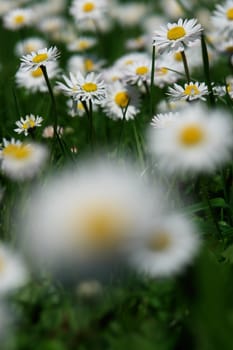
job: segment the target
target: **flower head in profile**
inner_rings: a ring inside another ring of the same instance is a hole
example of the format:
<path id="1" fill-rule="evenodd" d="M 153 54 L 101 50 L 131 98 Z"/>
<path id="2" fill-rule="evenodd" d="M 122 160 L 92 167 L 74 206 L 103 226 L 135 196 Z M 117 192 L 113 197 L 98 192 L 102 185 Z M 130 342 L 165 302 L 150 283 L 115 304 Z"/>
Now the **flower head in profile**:
<path id="1" fill-rule="evenodd" d="M 10 141 L 3 139 L 3 146 L 0 152 L 1 166 L 1 170 L 5 175 L 14 180 L 24 180 L 29 179 L 33 177 L 40 171 L 46 160 L 48 155 L 47 149 L 43 146 L 39 144 L 33 143 L 23 143 L 12 138 Z"/>
<path id="2" fill-rule="evenodd" d="M 175 83 L 173 87 L 174 88 L 170 87 L 168 89 L 168 93 L 167 93 L 171 100 L 186 100 L 191 101 L 199 99 L 202 100 L 206 100 L 205 96 L 208 95 L 208 88 L 206 84 L 204 83 L 194 82 L 196 83 L 191 82 L 189 83 L 185 83 L 184 87 L 181 86 Z"/>
<path id="3" fill-rule="evenodd" d="M 13 130 L 19 134 L 23 133 L 26 136 L 32 132 L 36 127 L 40 127 L 43 120 L 43 118 L 39 116 L 36 116 L 32 114 L 28 115 L 26 115 L 25 118 L 20 118 L 20 120 L 15 122 L 18 128 L 17 128 Z"/>
<path id="4" fill-rule="evenodd" d="M 233 124 L 231 116 L 224 111 L 220 110 L 209 110 L 200 105 L 192 105 L 180 111 L 178 118 L 164 128 L 151 128 L 149 131 L 149 146 L 151 151 L 157 160 L 159 167 L 168 174 L 179 173 L 195 173 L 212 172 L 225 163 L 231 158 L 233 146 Z"/>
<path id="5" fill-rule="evenodd" d="M 60 54 L 57 48 L 54 46 L 55 47 L 50 47 L 48 50 L 47 48 L 41 49 L 35 52 L 34 51 L 29 54 L 22 56 L 21 61 L 21 68 L 26 71 L 31 70 L 36 70 L 42 66 L 47 66 L 48 63 L 56 61 Z"/>
<path id="6" fill-rule="evenodd" d="M 186 19 L 184 20 L 180 18 L 177 23 L 168 23 L 166 27 L 162 26 L 161 25 L 161 29 L 154 32 L 153 41 L 153 45 L 157 48 L 160 53 L 166 52 L 173 52 L 180 51 L 184 50 L 187 46 L 191 46 L 195 44 L 200 38 L 201 33 L 203 29 L 200 24 L 198 24 L 196 19 L 189 19 L 191 20 Z"/>

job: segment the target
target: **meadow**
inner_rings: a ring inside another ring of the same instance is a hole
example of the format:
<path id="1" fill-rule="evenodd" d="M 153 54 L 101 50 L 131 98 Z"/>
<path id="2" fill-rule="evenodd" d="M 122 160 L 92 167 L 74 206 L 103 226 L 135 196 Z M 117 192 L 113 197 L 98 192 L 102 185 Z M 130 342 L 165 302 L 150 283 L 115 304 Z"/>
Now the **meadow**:
<path id="1" fill-rule="evenodd" d="M 0 0 L 0 239 L 0 350 L 123 350 L 131 347 L 136 350 L 231 350 L 233 346 L 233 144 L 233 0 L 218 1 L 204 0 L 123 1 L 117 0 Z"/>

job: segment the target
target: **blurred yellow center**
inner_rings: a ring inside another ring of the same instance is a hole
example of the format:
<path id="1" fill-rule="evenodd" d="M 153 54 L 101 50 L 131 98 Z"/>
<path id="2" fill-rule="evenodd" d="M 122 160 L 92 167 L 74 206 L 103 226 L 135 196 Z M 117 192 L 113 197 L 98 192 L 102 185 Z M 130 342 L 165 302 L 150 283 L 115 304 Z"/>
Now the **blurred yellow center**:
<path id="1" fill-rule="evenodd" d="M 81 40 L 83 41 L 80 41 L 78 45 L 79 49 L 84 50 L 88 48 L 89 47 L 89 43 L 87 41 Z"/>
<path id="2" fill-rule="evenodd" d="M 32 59 L 32 62 L 36 63 L 40 63 L 48 59 L 48 54 L 46 53 L 43 53 L 35 55 Z"/>
<path id="3" fill-rule="evenodd" d="M 197 87 L 196 85 L 190 85 L 186 86 L 186 87 L 184 91 L 184 94 L 189 96 L 196 95 L 200 93 L 200 91 Z"/>
<path id="4" fill-rule="evenodd" d="M 226 13 L 226 15 L 229 20 L 233 20 L 233 8 L 229 8 Z"/>
<path id="5" fill-rule="evenodd" d="M 233 45 L 230 45 L 226 47 L 226 51 L 230 53 L 232 53 L 233 51 Z"/>
<path id="6" fill-rule="evenodd" d="M 139 75 L 144 75 L 148 73 L 148 67 L 144 66 L 141 66 L 136 69 L 136 74 Z"/>
<path id="7" fill-rule="evenodd" d="M 174 27 L 168 30 L 167 35 L 167 39 L 172 40 L 177 40 L 185 36 L 186 34 L 186 33 L 185 29 L 181 26 L 178 26 Z"/>
<path id="8" fill-rule="evenodd" d="M 91 82 L 86 82 L 88 83 L 85 83 L 82 85 L 82 89 L 87 92 L 93 92 L 97 91 L 97 86 L 96 84 Z"/>
<path id="9" fill-rule="evenodd" d="M 18 15 L 16 16 L 15 16 L 14 20 L 16 24 L 20 24 L 24 23 L 25 19 L 26 18 L 22 15 Z"/>
<path id="10" fill-rule="evenodd" d="M 27 53 L 29 53 L 36 50 L 36 49 L 35 45 L 31 44 L 26 44 L 24 48 L 24 51 Z"/>
<path id="11" fill-rule="evenodd" d="M 90 12 L 94 10 L 95 8 L 95 4 L 92 2 L 86 2 L 83 6 L 83 11 L 86 12 Z"/>
<path id="12" fill-rule="evenodd" d="M 168 69 L 164 67 L 162 67 L 157 70 L 157 74 L 160 76 L 164 75 L 168 73 Z"/>
<path id="13" fill-rule="evenodd" d="M 16 159 L 20 159 L 19 160 L 28 158 L 31 154 L 32 152 L 31 148 L 27 145 L 17 144 L 10 144 L 4 148 L 3 151 L 3 155 L 9 157 Z"/>
<path id="14" fill-rule="evenodd" d="M 77 105 L 77 109 L 81 110 L 85 110 L 84 109 L 82 102 L 78 102 Z"/>
<path id="15" fill-rule="evenodd" d="M 114 99 L 116 104 L 120 107 L 123 108 L 127 107 L 127 106 L 129 102 L 129 96 L 127 92 L 123 91 L 121 92 L 119 92 L 116 94 Z"/>
<path id="16" fill-rule="evenodd" d="M 173 57 L 174 57 L 175 60 L 179 62 L 182 61 L 182 57 L 181 52 L 176 52 Z"/>
<path id="17" fill-rule="evenodd" d="M 189 125 L 183 128 L 180 133 L 179 138 L 182 145 L 187 146 L 193 146 L 197 145 L 202 142 L 204 138 L 204 134 L 203 131 L 199 125 L 193 124 L 194 125 Z"/>
<path id="18" fill-rule="evenodd" d="M 90 59 L 86 59 L 84 62 L 84 67 L 87 72 L 92 71 L 94 67 L 94 62 Z"/>
<path id="19" fill-rule="evenodd" d="M 41 77 L 43 74 L 43 73 L 40 67 L 39 66 L 36 70 L 32 71 L 31 72 L 31 76 L 35 78 Z"/>
<path id="20" fill-rule="evenodd" d="M 156 232 L 156 234 L 150 238 L 149 243 L 148 245 L 150 250 L 155 251 L 163 251 L 170 247 L 171 241 L 170 235 L 166 232 Z"/>
<path id="21" fill-rule="evenodd" d="M 134 63 L 135 62 L 131 59 L 127 60 L 125 63 L 126 65 L 130 65 Z"/>

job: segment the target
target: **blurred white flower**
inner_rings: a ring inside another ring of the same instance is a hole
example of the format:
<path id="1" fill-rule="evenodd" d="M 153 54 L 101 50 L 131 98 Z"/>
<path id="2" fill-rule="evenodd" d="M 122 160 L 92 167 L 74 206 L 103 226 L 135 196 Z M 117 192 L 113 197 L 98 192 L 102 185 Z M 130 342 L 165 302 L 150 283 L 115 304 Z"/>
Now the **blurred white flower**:
<path id="1" fill-rule="evenodd" d="M 20 56 L 24 55 L 29 54 L 33 51 L 37 51 L 46 47 L 46 42 L 44 39 L 37 37 L 31 37 L 17 43 L 15 47 L 15 54 L 20 57 Z"/>
<path id="2" fill-rule="evenodd" d="M 34 143 L 23 143 L 12 138 L 10 141 L 3 139 L 3 146 L 0 152 L 1 166 L 1 171 L 7 176 L 14 180 L 25 180 L 33 177 L 40 171 L 46 160 L 48 155 L 47 149 L 43 145 Z"/>
<path id="3" fill-rule="evenodd" d="M 21 8 L 15 8 L 17 9 L 13 9 L 6 13 L 3 17 L 3 26 L 8 29 L 13 30 L 17 30 L 21 28 L 29 25 L 32 24 L 34 17 L 33 11 L 31 9 Z"/>
<path id="4" fill-rule="evenodd" d="M 129 256 L 129 260 L 132 266 L 142 273 L 146 274 L 152 277 L 167 277 L 181 272 L 185 268 L 187 264 L 191 263 L 199 248 L 199 238 L 197 234 L 196 229 L 190 220 L 181 214 L 173 214 L 161 217 L 159 221 L 155 221 L 153 225 L 151 224 L 150 230 L 146 233 L 141 242 Z"/>
<path id="5" fill-rule="evenodd" d="M 168 174 L 192 172 L 196 173 L 211 172 L 231 159 L 233 146 L 233 122 L 231 117 L 227 112 L 220 110 L 208 110 L 203 105 L 197 105 L 192 105 L 180 111 L 180 116 L 165 128 L 151 128 L 149 131 L 149 148 L 157 160 L 159 167 Z"/>

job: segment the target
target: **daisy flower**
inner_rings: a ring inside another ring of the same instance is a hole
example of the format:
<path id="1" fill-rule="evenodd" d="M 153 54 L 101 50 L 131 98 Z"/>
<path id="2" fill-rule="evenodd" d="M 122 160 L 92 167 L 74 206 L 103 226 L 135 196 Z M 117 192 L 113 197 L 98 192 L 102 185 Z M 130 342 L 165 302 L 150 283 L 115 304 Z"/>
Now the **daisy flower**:
<path id="1" fill-rule="evenodd" d="M 85 109 L 82 102 L 81 101 L 69 100 L 67 102 L 68 112 L 67 112 L 71 117 L 75 117 L 76 116 L 80 117 L 84 116 L 85 112 Z M 93 112 L 97 111 L 97 105 L 94 104 L 93 107 Z"/>
<path id="2" fill-rule="evenodd" d="M 36 127 L 40 127 L 43 120 L 43 118 L 39 116 L 36 116 L 32 114 L 28 115 L 26 115 L 25 118 L 20 118 L 20 120 L 15 122 L 18 128 L 17 128 L 13 130 L 19 134 L 24 133 L 25 136 L 28 136 Z"/>
<path id="3" fill-rule="evenodd" d="M 85 52 L 87 50 L 95 46 L 97 42 L 96 38 L 92 37 L 87 37 L 83 36 L 76 39 L 69 43 L 67 47 L 69 51 L 81 52 Z"/>
<path id="4" fill-rule="evenodd" d="M 38 91 L 43 92 L 49 91 L 48 90 L 48 88 L 46 84 L 42 70 L 39 66 L 36 70 L 29 70 L 25 71 L 21 66 L 16 73 L 15 80 L 16 78 L 16 83 L 19 87 L 23 87 L 31 93 L 32 92 L 34 93 Z M 46 68 L 49 79 L 53 79 L 58 73 L 59 71 L 58 67 L 57 62 L 48 62 L 46 66 Z"/>
<path id="5" fill-rule="evenodd" d="M 153 45 L 157 48 L 160 53 L 162 53 L 166 51 L 170 52 L 183 51 L 187 46 L 191 46 L 197 42 L 200 38 L 201 33 L 203 29 L 200 24 L 198 24 L 196 19 L 184 20 L 180 18 L 177 23 L 168 23 L 166 27 L 162 26 L 161 25 L 160 30 L 154 32 L 153 41 Z"/>
<path id="6" fill-rule="evenodd" d="M 125 85 L 118 81 L 117 81 L 112 84 L 108 85 L 107 92 L 107 97 L 102 106 L 104 110 L 108 117 L 112 118 L 114 120 L 126 118 L 124 119 L 128 120 L 133 119 L 139 111 L 139 95 L 137 90 L 133 87 Z"/>
<path id="7" fill-rule="evenodd" d="M 1 165 L 1 169 L 4 174 L 10 178 L 14 180 L 25 180 L 31 178 L 37 174 L 41 169 L 46 159 L 48 154 L 47 149 L 43 146 L 39 144 L 31 143 L 23 143 L 12 138 L 10 141 L 3 139 L 3 147 L 0 152 Z"/>
<path id="8" fill-rule="evenodd" d="M 28 38 L 17 43 L 16 47 L 15 48 L 15 54 L 20 57 L 20 56 L 24 55 L 29 54 L 33 51 L 37 51 L 46 47 L 46 41 L 38 37 L 30 37 L 32 38 Z"/>
<path id="9" fill-rule="evenodd" d="M 61 91 L 66 95 L 69 96 L 74 99 L 76 96 L 79 88 L 78 84 L 77 73 L 75 76 L 74 74 L 70 72 L 68 77 L 64 75 L 62 76 L 65 82 L 65 84 L 61 82 L 57 82 L 57 89 Z"/>
<path id="10" fill-rule="evenodd" d="M 105 61 L 103 60 L 96 59 L 96 57 L 90 56 L 76 55 L 72 55 L 74 56 L 71 56 L 67 63 L 67 66 L 69 71 L 75 74 L 78 70 L 79 71 L 83 74 L 85 74 L 91 72 L 98 72 L 102 68 L 105 63 Z"/>
<path id="11" fill-rule="evenodd" d="M 102 18 L 105 14 L 107 10 L 107 1 L 105 0 L 73 0 L 73 1 L 70 8 L 70 13 L 78 23 L 80 21 L 92 19 L 90 20 L 98 20 Z"/>
<path id="12" fill-rule="evenodd" d="M 21 257 L 6 245 L 0 242 L 0 294 L 1 296 L 13 291 L 21 287 L 27 283 L 29 276 L 27 269 Z"/>
<path id="13" fill-rule="evenodd" d="M 105 100 L 106 96 L 106 89 L 105 84 L 101 77 L 101 75 L 96 75 L 94 72 L 88 73 L 86 77 L 84 77 L 79 71 L 77 74 L 77 84 L 78 88 L 77 93 L 75 97 L 76 100 L 80 100 L 83 102 L 92 101 L 93 104 L 99 104 L 103 102 Z"/>
<path id="14" fill-rule="evenodd" d="M 132 84 L 136 84 L 141 85 L 144 83 L 150 84 L 151 67 L 151 63 L 149 59 L 145 61 L 139 61 L 132 64 L 127 67 L 124 72 L 124 78 L 123 78 L 127 83 Z"/>
<path id="15" fill-rule="evenodd" d="M 173 87 L 174 88 L 170 87 L 169 86 L 167 95 L 169 96 L 171 100 L 180 100 L 184 99 L 189 101 L 198 100 L 196 99 L 205 100 L 207 99 L 204 96 L 208 95 L 208 88 L 205 83 L 202 83 L 196 82 L 195 83 L 191 82 L 189 83 L 185 83 L 184 87 L 181 86 L 175 83 Z"/>
<path id="16" fill-rule="evenodd" d="M 140 245 L 132 251 L 131 255 L 129 255 L 129 260 L 132 266 L 140 272 L 152 277 L 169 277 L 182 271 L 187 265 L 191 263 L 195 255 L 197 254 L 199 246 L 199 239 L 195 228 L 191 221 L 190 221 L 183 215 L 174 213 L 169 216 L 163 217 L 159 221 L 155 221 L 143 238 Z"/>
<path id="17" fill-rule="evenodd" d="M 146 186 L 137 173 L 127 162 L 123 166 L 115 163 L 91 159 L 78 167 L 57 175 L 33 193 L 24 212 L 25 217 L 20 210 L 20 221 L 17 226 L 19 230 L 21 244 L 26 252 L 38 267 L 45 265 L 53 271 L 61 270 L 71 262 L 72 267 L 77 266 L 79 272 L 87 272 L 90 267 L 90 274 L 95 275 L 97 264 L 109 271 L 111 264 L 106 263 L 106 259 L 110 262 L 125 254 L 131 241 L 142 235 L 145 230 L 149 218 L 155 213 L 160 215 L 160 207 L 157 202 L 158 198 L 151 194 L 151 190 Z M 77 279 L 77 271 L 74 275 Z M 102 160 L 106 156 L 102 155 Z"/>
<path id="18" fill-rule="evenodd" d="M 214 12 L 212 18 L 212 22 L 219 32 L 221 33 L 225 32 L 230 34 L 228 35 L 231 35 L 233 30 L 233 4 L 232 0 L 228 0 L 221 4 L 217 4 Z"/>
<path id="19" fill-rule="evenodd" d="M 24 27 L 30 25 L 33 21 L 34 15 L 31 9 L 21 8 L 16 8 L 18 9 L 14 9 L 6 13 L 3 17 L 3 26 L 8 29 L 12 30 L 16 30 Z"/>
<path id="20" fill-rule="evenodd" d="M 157 128 L 165 128 L 168 126 L 169 126 L 178 118 L 179 114 L 180 113 L 176 113 L 170 112 L 168 113 L 160 113 L 154 116 L 152 119 L 151 123 L 150 123 L 152 127 Z"/>
<path id="21" fill-rule="evenodd" d="M 197 173 L 212 172 L 225 163 L 231 158 L 233 145 L 233 124 L 231 116 L 224 111 L 220 110 L 209 110 L 200 105 L 194 105 L 180 111 L 180 115 L 169 125 L 164 128 L 151 128 L 149 131 L 149 147 L 152 153 L 156 157 L 159 167 L 168 174 L 193 172 Z"/>
<path id="22" fill-rule="evenodd" d="M 60 55 L 58 49 L 54 46 L 55 47 L 50 47 L 48 50 L 47 48 L 41 49 L 35 52 L 34 51 L 27 55 L 22 56 L 21 61 L 22 61 L 21 66 L 22 69 L 26 71 L 32 70 L 36 70 L 42 66 L 46 66 L 51 62 L 55 62 Z"/>

